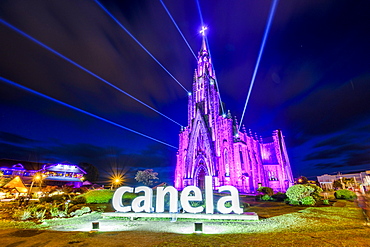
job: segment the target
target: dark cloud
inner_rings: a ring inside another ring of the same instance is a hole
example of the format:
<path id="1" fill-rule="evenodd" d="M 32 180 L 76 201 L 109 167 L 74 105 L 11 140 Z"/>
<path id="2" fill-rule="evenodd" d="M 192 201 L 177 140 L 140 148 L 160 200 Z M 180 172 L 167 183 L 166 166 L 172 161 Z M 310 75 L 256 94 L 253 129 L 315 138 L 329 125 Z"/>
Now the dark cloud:
<path id="1" fill-rule="evenodd" d="M 315 168 L 322 169 L 326 169 L 341 168 L 347 167 L 347 165 L 345 164 L 329 163 L 318 163 L 320 164 L 316 164 L 315 167 Z"/>
<path id="2" fill-rule="evenodd" d="M 314 146 L 314 148 L 318 148 L 323 147 L 329 148 L 331 146 L 340 146 L 344 145 L 348 143 L 347 137 L 344 135 L 339 135 L 332 137 L 316 143 Z"/>
<path id="3" fill-rule="evenodd" d="M 315 160 L 330 159 L 339 157 L 343 157 L 345 155 L 353 153 L 361 154 L 363 152 L 367 150 L 369 150 L 370 146 L 364 146 L 360 144 L 350 144 L 346 145 L 333 147 L 328 147 L 325 149 L 310 154 L 305 157 L 305 160 Z"/>
<path id="4" fill-rule="evenodd" d="M 26 137 L 11 133 L 8 132 L 0 131 L 0 142 L 9 144 L 9 143 L 21 145 L 30 145 L 35 144 L 40 142 Z"/>
<path id="5" fill-rule="evenodd" d="M 366 152 L 358 153 L 354 153 L 350 154 L 346 162 L 347 165 L 350 166 L 361 166 L 366 165 L 368 169 L 370 166 L 370 155 L 368 151 Z M 367 149 L 368 150 L 370 149 L 370 145 Z"/>

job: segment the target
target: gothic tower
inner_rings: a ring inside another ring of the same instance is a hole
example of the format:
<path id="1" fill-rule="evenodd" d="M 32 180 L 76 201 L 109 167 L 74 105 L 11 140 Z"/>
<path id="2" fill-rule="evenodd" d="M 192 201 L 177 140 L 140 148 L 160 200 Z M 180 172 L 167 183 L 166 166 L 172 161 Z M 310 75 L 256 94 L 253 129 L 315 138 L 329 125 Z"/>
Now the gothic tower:
<path id="1" fill-rule="evenodd" d="M 240 132 L 237 120 L 232 118 L 230 113 L 222 114 L 220 107 L 220 100 L 216 83 L 215 73 L 207 45 L 203 35 L 202 46 L 198 54 L 197 67 L 194 74 L 192 90 L 188 100 L 188 126 L 182 129 L 179 136 L 179 147 L 175 175 L 175 187 L 181 189 L 189 185 L 193 185 L 203 188 L 205 176 L 212 176 L 213 185 L 214 189 L 224 185 L 232 185 L 238 188 L 240 192 L 254 193 L 259 186 L 267 186 L 272 187 L 277 191 L 284 191 L 292 184 L 293 180 L 287 155 L 281 131 L 274 133 L 272 142 L 264 143 L 262 139 L 244 131 Z"/>

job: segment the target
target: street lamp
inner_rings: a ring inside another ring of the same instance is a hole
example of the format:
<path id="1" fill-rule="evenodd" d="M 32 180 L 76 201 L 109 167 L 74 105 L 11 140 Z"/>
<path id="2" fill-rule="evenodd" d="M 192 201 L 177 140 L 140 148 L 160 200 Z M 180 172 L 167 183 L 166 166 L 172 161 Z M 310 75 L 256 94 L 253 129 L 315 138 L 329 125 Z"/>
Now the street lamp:
<path id="1" fill-rule="evenodd" d="M 41 184 L 42 179 L 46 176 L 44 174 L 36 173 L 33 177 L 31 185 L 28 193 L 29 196 L 31 192 L 34 184 L 35 182 L 35 181 L 39 183 L 39 188 Z"/>
<path id="2" fill-rule="evenodd" d="M 119 175 L 112 177 L 112 182 L 110 190 L 111 188 L 111 191 L 114 187 L 118 187 L 121 183 L 122 185 L 123 180 L 122 176 L 117 176 Z"/>

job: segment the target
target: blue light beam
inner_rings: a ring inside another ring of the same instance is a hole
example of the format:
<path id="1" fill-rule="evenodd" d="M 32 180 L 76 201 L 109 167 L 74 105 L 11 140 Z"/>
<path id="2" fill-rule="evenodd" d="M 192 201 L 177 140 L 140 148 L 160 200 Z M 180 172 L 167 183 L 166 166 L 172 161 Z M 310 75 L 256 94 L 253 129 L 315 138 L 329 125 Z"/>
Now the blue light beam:
<path id="1" fill-rule="evenodd" d="M 48 50 L 72 64 L 91 75 L 117 90 L 134 100 L 145 106 L 164 117 L 180 126 L 182 126 L 182 125 L 150 106 L 138 99 L 121 89 L 109 82 L 97 75 L 80 65 L 68 58 L 46 45 L 34 38 L 24 32 L 1 19 L 0 18 L 0 23 L 1 23 L 22 35 L 39 45 Z"/>
<path id="2" fill-rule="evenodd" d="M 160 0 L 161 3 L 168 15 L 177 29 L 185 42 L 193 55 L 197 61 L 197 58 L 195 54 L 191 48 L 188 42 L 179 28 L 169 11 L 162 0 Z"/>
<path id="3" fill-rule="evenodd" d="M 263 38 L 258 56 L 256 64 L 251 81 L 246 101 L 244 107 L 242 115 L 240 122 L 239 129 L 237 130 L 240 130 L 245 113 L 247 105 L 248 104 L 251 93 L 255 80 L 259 65 L 266 41 L 270 28 L 273 17 L 274 16 L 276 7 L 278 3 L 278 0 L 273 0 L 272 6 L 270 10 L 269 17 L 265 30 Z"/>
<path id="4" fill-rule="evenodd" d="M 204 25 L 203 19 L 200 6 L 199 1 L 200 0 L 196 0 L 197 4 L 198 12 L 200 17 L 202 28 Z"/>
<path id="5" fill-rule="evenodd" d="M 85 114 L 100 120 L 104 121 L 113 125 L 131 132 L 137 134 L 141 136 L 160 143 L 168 146 L 175 149 L 179 149 L 176 147 L 159 140 L 139 132 L 129 128 L 116 123 L 96 115 L 81 109 L 68 104 L 41 93 L 21 85 L 15 82 L 9 80 L 0 76 L 0 80 L 1 80 L 11 85 L 32 93 L 52 101 L 70 108 L 77 111 Z"/>
<path id="6" fill-rule="evenodd" d="M 111 14 L 99 1 L 95 0 L 96 3 L 112 18 L 127 34 L 143 49 L 153 60 L 157 62 L 157 64 L 161 66 L 171 77 L 172 78 L 188 93 L 189 91 L 173 76 L 158 60 L 142 45 L 127 29 Z"/>

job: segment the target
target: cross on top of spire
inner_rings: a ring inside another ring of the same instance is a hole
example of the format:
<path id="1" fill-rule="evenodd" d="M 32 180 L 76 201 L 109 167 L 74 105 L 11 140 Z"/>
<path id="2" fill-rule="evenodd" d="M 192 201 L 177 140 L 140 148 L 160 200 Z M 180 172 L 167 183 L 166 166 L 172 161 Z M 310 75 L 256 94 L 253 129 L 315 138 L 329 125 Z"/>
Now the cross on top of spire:
<path id="1" fill-rule="evenodd" d="M 202 26 L 202 28 L 200 32 L 202 35 L 203 36 L 205 36 L 205 32 L 208 28 L 206 26 Z"/>

